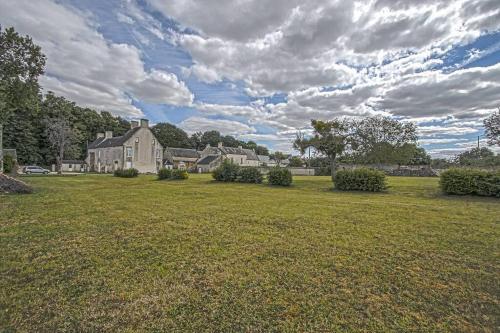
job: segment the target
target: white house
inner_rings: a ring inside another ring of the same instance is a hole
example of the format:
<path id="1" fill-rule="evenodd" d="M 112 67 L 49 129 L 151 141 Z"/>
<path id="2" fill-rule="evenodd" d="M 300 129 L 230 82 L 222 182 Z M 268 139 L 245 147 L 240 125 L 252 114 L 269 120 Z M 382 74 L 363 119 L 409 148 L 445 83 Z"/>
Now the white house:
<path id="1" fill-rule="evenodd" d="M 135 168 L 141 173 L 155 173 L 162 167 L 163 159 L 163 148 L 149 127 L 149 121 L 141 118 L 140 123 L 136 121 L 131 121 L 131 129 L 126 132 L 123 136 L 113 137 L 113 133 L 109 131 L 97 134 L 97 139 L 88 146 L 88 152 L 86 162 L 90 171 L 99 172 L 112 172 L 118 169 L 124 169 Z"/>

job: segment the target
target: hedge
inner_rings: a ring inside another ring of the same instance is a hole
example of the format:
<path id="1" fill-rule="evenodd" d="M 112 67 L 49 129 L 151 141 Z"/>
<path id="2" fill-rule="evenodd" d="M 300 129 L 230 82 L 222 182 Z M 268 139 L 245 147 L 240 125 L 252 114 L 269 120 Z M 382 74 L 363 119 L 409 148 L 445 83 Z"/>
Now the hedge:
<path id="1" fill-rule="evenodd" d="M 292 184 L 292 174 L 291 174 L 290 170 L 289 170 L 285 168 L 281 168 L 277 166 L 270 169 L 267 177 L 270 185 L 289 186 Z"/>
<path id="2" fill-rule="evenodd" d="M 137 169 L 133 168 L 129 169 L 118 169 L 114 171 L 114 176 L 116 177 L 129 178 L 133 178 L 138 176 L 139 175 L 139 171 Z"/>
<path id="3" fill-rule="evenodd" d="M 238 179 L 239 171 L 239 166 L 233 163 L 228 160 L 224 160 L 222 164 L 212 172 L 212 176 L 216 181 L 229 182 L 234 182 Z"/>
<path id="4" fill-rule="evenodd" d="M 247 183 L 253 183 L 258 184 L 262 183 L 263 179 L 262 173 L 260 171 L 257 167 L 244 167 L 246 168 L 241 168 L 239 171 L 238 178 L 238 182 Z"/>
<path id="5" fill-rule="evenodd" d="M 171 169 L 163 168 L 158 171 L 158 180 L 161 180 L 170 179 L 172 175 L 172 171 Z"/>
<path id="6" fill-rule="evenodd" d="M 487 196 L 500 197 L 500 171 L 491 172 L 474 169 L 464 169 L 454 168 L 442 172 L 440 176 L 440 186 L 443 192 L 447 194 L 462 195 L 470 195 Z"/>
<path id="7" fill-rule="evenodd" d="M 177 169 L 173 169 L 171 173 L 171 178 L 169 179 L 176 180 L 184 180 L 188 179 L 189 176 L 186 170 Z"/>
<path id="8" fill-rule="evenodd" d="M 334 184 L 336 189 L 344 191 L 349 191 L 353 190 L 358 191 L 364 191 L 379 192 L 384 190 L 387 188 L 385 175 L 382 171 L 365 168 L 358 168 L 360 169 L 348 170 L 341 170 L 337 171 L 334 180 Z"/>

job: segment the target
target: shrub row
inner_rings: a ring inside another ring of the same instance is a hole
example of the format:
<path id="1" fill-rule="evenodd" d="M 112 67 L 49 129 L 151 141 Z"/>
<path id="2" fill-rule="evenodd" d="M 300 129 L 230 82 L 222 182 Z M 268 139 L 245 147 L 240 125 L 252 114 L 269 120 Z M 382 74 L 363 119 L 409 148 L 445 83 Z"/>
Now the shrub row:
<path id="1" fill-rule="evenodd" d="M 440 186 L 443 192 L 447 194 L 462 195 L 472 195 L 487 196 L 500 197 L 500 171 L 490 172 L 474 169 L 462 169 L 456 168 L 447 170 L 441 173 L 440 178 Z"/>
<path id="2" fill-rule="evenodd" d="M 254 167 L 246 167 L 242 168 L 226 159 L 218 168 L 213 171 L 212 176 L 216 181 L 227 182 L 233 182 L 252 183 L 259 184 L 263 182 L 263 176 L 258 168 Z M 292 176 L 290 171 L 283 168 L 276 167 L 269 170 L 268 179 L 269 184 L 274 185 L 289 186 L 292 182 Z"/>
<path id="3" fill-rule="evenodd" d="M 129 178 L 133 178 L 138 176 L 139 175 L 139 171 L 138 170 L 134 168 L 129 168 L 131 169 L 119 169 L 115 170 L 113 174 L 114 174 L 115 177 Z"/>
<path id="4" fill-rule="evenodd" d="M 365 168 L 358 168 L 360 169 L 348 170 L 340 170 L 336 172 L 334 183 L 336 189 L 344 191 L 356 190 L 357 191 L 364 191 L 379 192 L 385 190 L 387 187 L 385 174 L 381 171 Z"/>
<path id="5" fill-rule="evenodd" d="M 174 170 L 164 168 L 158 171 L 158 180 L 183 180 L 188 179 L 189 176 L 186 170 L 176 169 L 172 169 Z"/>

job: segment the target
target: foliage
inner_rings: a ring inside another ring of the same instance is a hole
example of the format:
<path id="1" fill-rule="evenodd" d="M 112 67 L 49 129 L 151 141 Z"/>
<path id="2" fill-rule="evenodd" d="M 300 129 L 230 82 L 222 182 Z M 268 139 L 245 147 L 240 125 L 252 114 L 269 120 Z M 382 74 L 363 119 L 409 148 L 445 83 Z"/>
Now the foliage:
<path id="1" fill-rule="evenodd" d="M 480 148 L 473 148 L 469 150 L 463 152 L 457 155 L 454 160 L 454 164 L 458 166 L 475 167 L 491 167 L 500 166 L 500 155 L 495 155 L 493 151 L 485 147 Z"/>
<path id="2" fill-rule="evenodd" d="M 298 134 L 293 146 L 304 154 L 306 149 L 309 147 L 315 148 L 315 150 L 324 155 L 329 159 L 331 171 L 331 176 L 333 181 L 336 170 L 336 159 L 352 144 L 352 126 L 353 122 L 343 119 L 338 118 L 330 121 L 312 120 L 311 124 L 314 130 L 314 135 L 310 138 L 306 138 L 300 133 Z"/>
<path id="3" fill-rule="evenodd" d="M 446 169 L 451 167 L 454 165 L 453 161 L 447 159 L 441 158 L 434 158 L 436 159 L 431 159 L 431 163 L 430 164 L 433 169 Z"/>
<path id="4" fill-rule="evenodd" d="M 151 129 L 154 134 L 160 143 L 164 147 L 187 148 L 192 148 L 191 142 L 187 133 L 183 130 L 174 125 L 167 123 L 159 123 L 154 126 Z"/>
<path id="5" fill-rule="evenodd" d="M 257 167 L 243 167 L 245 168 L 240 168 L 237 181 L 239 182 L 246 183 L 253 183 L 258 184 L 262 183 L 263 179 L 263 175 Z"/>
<path id="6" fill-rule="evenodd" d="M 172 170 L 170 179 L 175 180 L 185 180 L 189 178 L 188 172 L 185 170 L 177 169 L 173 169 L 175 170 Z"/>
<path id="7" fill-rule="evenodd" d="M 5 155 L 4 158 L 4 172 L 6 173 L 10 173 L 14 170 L 15 166 L 15 161 L 12 156 L 8 155 Z"/>
<path id="8" fill-rule="evenodd" d="M 270 169 L 267 178 L 270 185 L 289 186 L 292 184 L 292 175 L 290 171 L 290 170 L 277 166 Z"/>
<path id="9" fill-rule="evenodd" d="M 116 177 L 129 178 L 133 178 L 138 176 L 139 175 L 139 171 L 138 170 L 134 168 L 129 168 L 131 169 L 118 169 L 114 171 L 114 176 Z"/>
<path id="10" fill-rule="evenodd" d="M 484 120 L 485 134 L 488 140 L 488 144 L 491 145 L 496 145 L 500 146 L 500 107 L 499 110 L 490 115 L 489 117 Z"/>
<path id="11" fill-rule="evenodd" d="M 294 188 L 243 186 L 221 183 L 211 187 L 209 175 L 195 174 L 186 182 L 157 182 L 152 175 L 127 180 L 99 175 L 68 177 L 28 177 L 24 179 L 36 188 L 36 195 L 23 196 L 11 195 L 0 197 L 0 224 L 1 228 L 0 275 L 1 304 L 0 327 L 7 332 L 111 331 L 202 332 L 267 332 L 443 332 L 498 331 L 498 245 L 500 237 L 498 200 L 484 197 L 469 198 L 444 196 L 439 193 L 437 178 L 387 177 L 391 186 L 385 195 L 371 195 L 367 192 L 326 191 L 332 185 L 328 177 L 294 177 Z"/>
<path id="12" fill-rule="evenodd" d="M 287 155 L 282 152 L 278 151 L 276 151 L 270 155 L 270 158 L 276 161 L 277 166 L 280 166 L 282 163 L 287 157 Z"/>
<path id="13" fill-rule="evenodd" d="M 337 171 L 334 182 L 335 188 L 344 191 L 362 191 L 379 192 L 385 190 L 387 187 L 385 174 L 381 171 L 373 169 L 363 168 L 348 170 L 341 170 Z"/>
<path id="14" fill-rule="evenodd" d="M 289 165 L 287 166 L 292 167 L 302 167 L 304 166 L 304 162 L 300 157 L 296 156 L 292 156 L 290 159 Z"/>
<path id="15" fill-rule="evenodd" d="M 238 165 L 231 162 L 231 161 L 227 159 L 225 160 L 224 160 L 222 164 L 212 172 L 212 176 L 214 180 L 218 181 L 227 182 L 233 182 L 237 180 L 238 178 L 239 173 L 239 169 L 240 169 Z"/>
<path id="16" fill-rule="evenodd" d="M 158 171 L 158 180 L 163 180 L 170 179 L 172 175 L 172 170 L 167 168 L 163 168 Z"/>
<path id="17" fill-rule="evenodd" d="M 440 185 L 443 192 L 447 194 L 464 195 L 495 196 L 500 197 L 500 171 L 490 172 L 474 169 L 452 168 L 441 173 L 440 178 Z"/>

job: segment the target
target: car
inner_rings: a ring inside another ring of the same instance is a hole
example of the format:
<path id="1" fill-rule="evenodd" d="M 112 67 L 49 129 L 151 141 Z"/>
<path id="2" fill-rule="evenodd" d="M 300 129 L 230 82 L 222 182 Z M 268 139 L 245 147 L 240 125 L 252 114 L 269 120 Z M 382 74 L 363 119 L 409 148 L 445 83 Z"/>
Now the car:
<path id="1" fill-rule="evenodd" d="M 26 166 L 23 170 L 24 173 L 27 174 L 49 174 L 50 172 L 50 171 L 41 167 L 37 166 Z"/>

